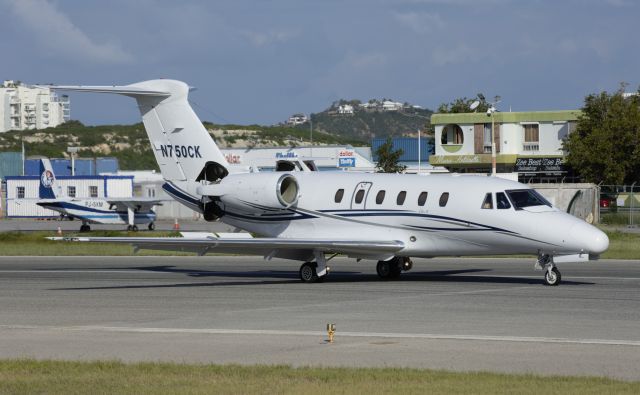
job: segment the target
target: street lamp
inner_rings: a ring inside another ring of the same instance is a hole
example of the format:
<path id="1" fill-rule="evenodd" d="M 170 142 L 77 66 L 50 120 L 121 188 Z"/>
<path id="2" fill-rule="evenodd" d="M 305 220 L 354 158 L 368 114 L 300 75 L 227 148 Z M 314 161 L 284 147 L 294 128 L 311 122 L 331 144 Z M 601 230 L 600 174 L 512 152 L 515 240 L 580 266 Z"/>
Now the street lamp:
<path id="1" fill-rule="evenodd" d="M 68 147 L 67 150 L 67 152 L 71 154 L 71 175 L 74 176 L 75 176 L 75 156 L 79 150 L 79 147 Z"/>
<path id="2" fill-rule="evenodd" d="M 491 121 L 492 125 L 491 130 L 491 150 L 492 172 L 492 176 L 495 176 L 497 172 L 496 169 L 496 157 L 495 134 L 495 120 L 494 113 L 498 111 L 495 106 L 500 102 L 499 96 L 496 96 L 494 103 L 490 103 L 490 107 L 487 110 L 486 115 L 491 117 Z"/>

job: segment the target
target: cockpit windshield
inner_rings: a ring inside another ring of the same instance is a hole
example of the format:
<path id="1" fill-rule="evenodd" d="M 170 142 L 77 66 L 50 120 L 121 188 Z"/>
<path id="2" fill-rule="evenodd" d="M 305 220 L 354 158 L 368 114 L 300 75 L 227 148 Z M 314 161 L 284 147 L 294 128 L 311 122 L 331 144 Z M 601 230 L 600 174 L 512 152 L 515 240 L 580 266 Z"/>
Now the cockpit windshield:
<path id="1" fill-rule="evenodd" d="M 525 189 L 521 190 L 509 190 L 505 191 L 509 197 L 514 206 L 516 210 L 519 210 L 526 207 L 535 206 L 540 206 L 544 205 L 552 207 L 551 203 L 548 201 L 541 195 L 533 189 Z"/>

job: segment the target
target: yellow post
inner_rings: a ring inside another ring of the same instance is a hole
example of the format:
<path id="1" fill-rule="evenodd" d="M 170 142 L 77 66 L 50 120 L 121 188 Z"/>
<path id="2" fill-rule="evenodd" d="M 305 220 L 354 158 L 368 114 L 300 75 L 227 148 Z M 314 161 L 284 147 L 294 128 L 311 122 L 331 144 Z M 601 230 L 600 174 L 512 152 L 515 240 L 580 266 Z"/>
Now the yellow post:
<path id="1" fill-rule="evenodd" d="M 334 336 L 335 332 L 335 324 L 331 323 L 329 324 L 327 324 L 327 331 L 329 339 L 329 343 L 333 343 Z"/>

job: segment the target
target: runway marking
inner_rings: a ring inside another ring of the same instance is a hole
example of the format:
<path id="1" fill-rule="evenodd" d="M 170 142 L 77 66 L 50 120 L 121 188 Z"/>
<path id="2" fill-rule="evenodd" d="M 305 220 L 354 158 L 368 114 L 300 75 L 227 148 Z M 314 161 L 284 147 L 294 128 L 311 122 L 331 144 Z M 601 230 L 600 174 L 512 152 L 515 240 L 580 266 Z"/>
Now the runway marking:
<path id="1" fill-rule="evenodd" d="M 259 330 L 231 329 L 221 329 L 169 328 L 135 327 L 95 326 L 43 326 L 21 325 L 0 325 L 0 331 L 23 330 L 49 330 L 67 332 L 99 332 L 122 333 L 141 333 L 148 334 L 152 333 L 167 334 L 198 334 L 221 335 L 256 335 L 287 336 L 308 336 L 321 337 L 326 336 L 326 332 L 322 331 Z M 549 337 L 466 335 L 431 334 L 411 333 L 363 332 L 338 332 L 339 337 L 364 338 L 424 339 L 430 340 L 492 341 L 499 342 L 544 343 L 594 345 L 635 346 L 640 348 L 640 340 L 588 339 L 555 338 Z"/>

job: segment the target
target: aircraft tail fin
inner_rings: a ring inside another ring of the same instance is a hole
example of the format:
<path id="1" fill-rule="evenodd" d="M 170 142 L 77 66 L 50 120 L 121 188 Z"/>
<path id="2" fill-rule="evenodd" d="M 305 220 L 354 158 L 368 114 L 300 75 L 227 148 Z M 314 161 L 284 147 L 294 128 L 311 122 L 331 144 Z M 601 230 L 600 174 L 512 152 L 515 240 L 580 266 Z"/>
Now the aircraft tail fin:
<path id="1" fill-rule="evenodd" d="M 189 191 L 195 191 L 195 185 L 201 180 L 215 181 L 228 175 L 227 161 L 191 107 L 188 101 L 189 86 L 181 81 L 163 79 L 146 81 L 124 86 L 50 86 L 51 89 L 118 94 L 125 95 L 136 99 L 151 146 L 165 180 Z"/>
<path id="2" fill-rule="evenodd" d="M 54 199 L 60 197 L 60 186 L 57 184 L 56 179 L 50 160 L 47 158 L 42 158 L 40 161 L 40 174 L 39 197 L 43 199 Z"/>

